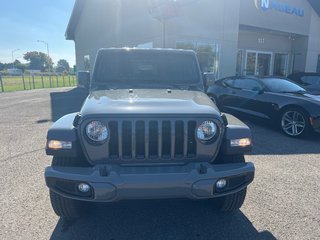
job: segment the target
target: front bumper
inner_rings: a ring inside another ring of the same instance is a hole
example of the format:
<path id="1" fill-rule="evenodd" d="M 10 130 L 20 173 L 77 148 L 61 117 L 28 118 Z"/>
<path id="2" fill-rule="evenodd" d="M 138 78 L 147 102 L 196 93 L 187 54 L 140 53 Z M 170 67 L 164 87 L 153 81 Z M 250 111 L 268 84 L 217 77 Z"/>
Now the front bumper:
<path id="1" fill-rule="evenodd" d="M 310 118 L 311 125 L 314 131 L 318 133 L 320 133 L 320 117 L 312 117 L 314 118 Z"/>
<path id="2" fill-rule="evenodd" d="M 204 199 L 218 197 L 234 193 L 240 191 L 253 181 L 255 169 L 253 163 L 226 164 L 218 165 L 214 165 L 207 163 L 190 163 L 185 165 L 159 166 L 130 166 L 108 165 L 100 165 L 90 168 L 62 167 L 47 167 L 45 171 L 45 177 L 47 186 L 53 191 L 65 197 L 79 200 L 95 202 L 111 202 L 128 199 L 146 199 L 179 198 Z M 81 194 L 77 187 L 79 183 L 88 183 L 91 187 L 91 191 L 85 195 Z M 227 179 L 227 187 L 221 190 L 215 189 L 215 183 L 222 178 Z"/>

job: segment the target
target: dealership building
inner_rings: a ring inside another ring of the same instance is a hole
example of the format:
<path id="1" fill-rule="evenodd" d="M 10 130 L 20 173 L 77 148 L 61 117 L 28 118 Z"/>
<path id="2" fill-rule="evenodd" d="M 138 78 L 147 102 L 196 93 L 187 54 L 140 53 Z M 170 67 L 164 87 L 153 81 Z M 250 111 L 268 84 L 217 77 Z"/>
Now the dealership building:
<path id="1" fill-rule="evenodd" d="M 197 52 L 202 70 L 208 72 L 214 72 L 217 78 L 234 75 L 273 75 L 284 76 L 296 71 L 320 72 L 320 0 L 191 0 L 76 0 L 74 8 L 66 32 L 66 38 L 75 42 L 77 70 L 91 70 L 98 49 L 113 47 L 164 48 L 192 49 Z"/>

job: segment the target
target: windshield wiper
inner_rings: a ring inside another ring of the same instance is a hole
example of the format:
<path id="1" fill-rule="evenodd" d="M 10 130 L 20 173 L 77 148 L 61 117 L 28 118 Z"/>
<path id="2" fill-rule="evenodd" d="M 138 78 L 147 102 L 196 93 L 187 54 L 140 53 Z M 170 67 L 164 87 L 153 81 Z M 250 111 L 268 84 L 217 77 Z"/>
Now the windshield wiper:
<path id="1" fill-rule="evenodd" d="M 161 89 L 170 89 L 189 90 L 204 90 L 197 84 L 188 85 L 176 84 L 167 84 L 155 83 L 149 84 L 145 83 L 139 84 L 132 84 L 116 83 L 118 84 L 112 83 L 113 84 L 102 82 L 93 82 L 91 86 L 91 91 L 98 90 L 120 89 L 137 89 L 141 88 L 146 89 L 150 89 L 154 88 Z"/>

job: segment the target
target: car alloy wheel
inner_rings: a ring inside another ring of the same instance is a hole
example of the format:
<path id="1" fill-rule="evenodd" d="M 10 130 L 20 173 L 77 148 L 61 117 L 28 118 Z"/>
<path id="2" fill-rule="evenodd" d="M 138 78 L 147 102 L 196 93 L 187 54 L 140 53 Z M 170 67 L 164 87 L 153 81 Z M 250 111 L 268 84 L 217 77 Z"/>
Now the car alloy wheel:
<path id="1" fill-rule="evenodd" d="M 292 110 L 285 112 L 282 116 L 281 122 L 281 126 L 284 132 L 288 135 L 295 137 L 299 136 L 305 131 L 306 127 L 306 120 L 303 114 L 299 112 L 294 110 Z"/>

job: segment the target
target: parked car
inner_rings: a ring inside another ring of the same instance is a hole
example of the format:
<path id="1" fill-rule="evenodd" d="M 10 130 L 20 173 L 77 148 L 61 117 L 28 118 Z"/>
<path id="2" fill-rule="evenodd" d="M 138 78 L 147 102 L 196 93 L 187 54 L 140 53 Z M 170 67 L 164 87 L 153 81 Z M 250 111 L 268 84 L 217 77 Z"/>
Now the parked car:
<path id="1" fill-rule="evenodd" d="M 279 126 L 282 131 L 288 136 L 297 137 L 305 135 L 311 130 L 320 132 L 320 96 L 310 94 L 303 88 L 287 79 L 272 77 L 261 78 L 255 77 L 230 77 L 219 80 L 206 91 L 209 96 L 219 107 L 223 111 L 235 113 L 239 113 L 272 121 Z"/>
<path id="2" fill-rule="evenodd" d="M 80 112 L 67 115 L 58 120 L 48 131 L 46 153 L 53 156 L 52 166 L 45 169 L 46 183 L 50 190 L 51 205 L 58 216 L 74 219 L 87 209 L 86 203 L 109 202 L 131 199 L 181 198 L 202 199 L 211 199 L 213 208 L 223 211 L 231 211 L 239 209 L 243 203 L 246 195 L 246 188 L 254 179 L 254 164 L 245 162 L 244 154 L 251 150 L 251 131 L 244 123 L 230 115 L 223 115 L 205 93 L 198 61 L 193 51 L 158 49 L 102 49 L 98 53 L 90 84 L 90 94 L 85 101 Z M 88 83 L 89 74 L 83 73 L 79 80 Z"/>
<path id="3" fill-rule="evenodd" d="M 320 73 L 301 72 L 297 73 L 291 74 L 287 78 L 297 83 L 311 93 L 316 94 L 320 94 Z"/>

